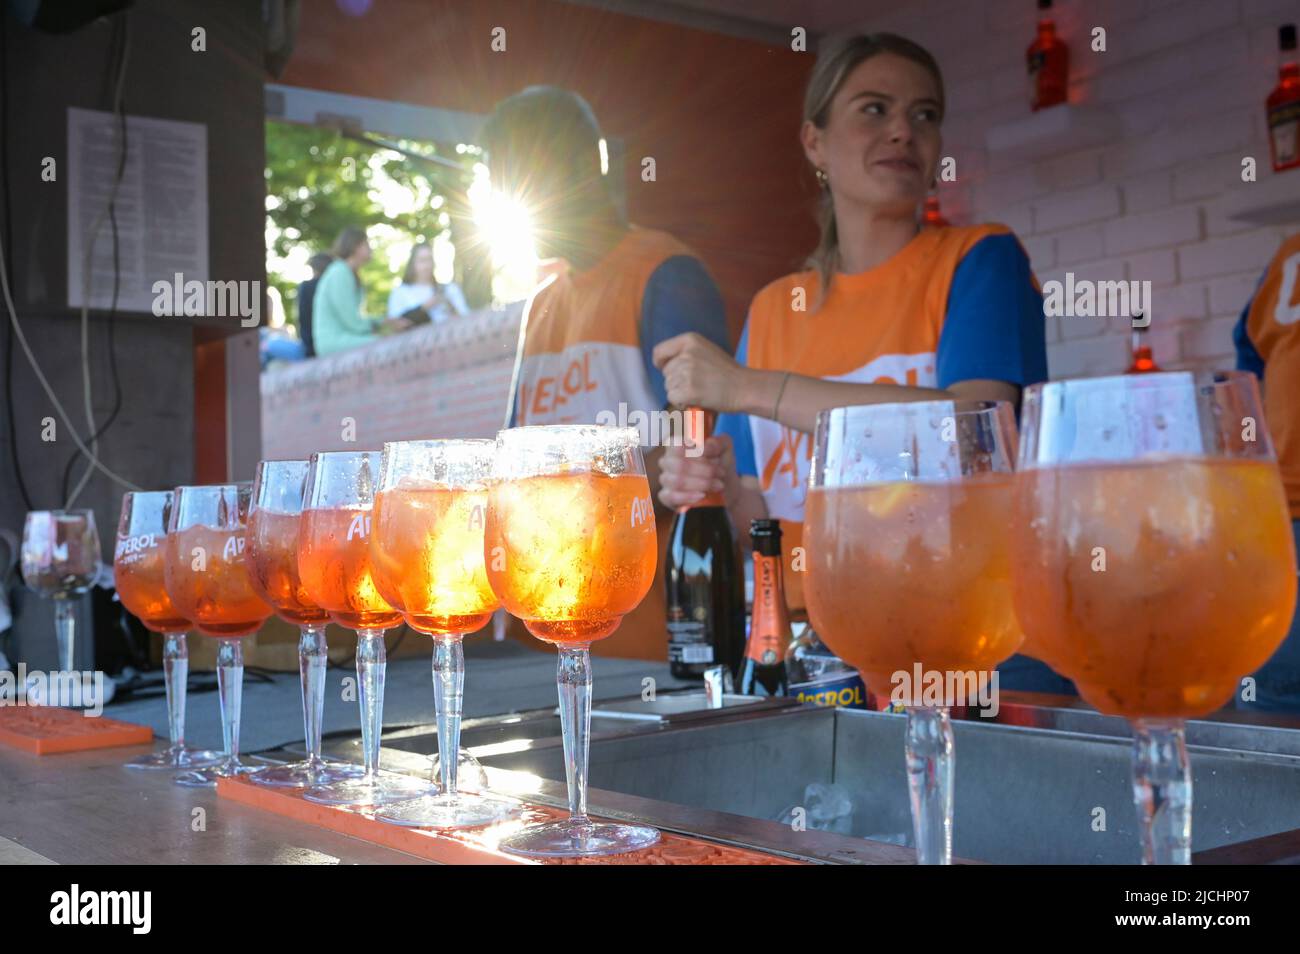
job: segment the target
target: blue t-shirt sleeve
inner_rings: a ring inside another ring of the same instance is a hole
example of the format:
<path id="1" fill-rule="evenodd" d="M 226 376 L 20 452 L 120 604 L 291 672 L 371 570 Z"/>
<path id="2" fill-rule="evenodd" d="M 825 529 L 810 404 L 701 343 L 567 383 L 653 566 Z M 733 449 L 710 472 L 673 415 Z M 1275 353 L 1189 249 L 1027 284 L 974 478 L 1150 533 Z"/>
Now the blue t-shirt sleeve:
<path id="1" fill-rule="evenodd" d="M 1236 366 L 1238 370 L 1251 371 L 1262 381 L 1264 375 L 1265 363 L 1249 336 L 1248 325 L 1249 314 L 1259 287 L 1267 275 L 1266 271 L 1242 311 L 1233 331 L 1233 339 L 1236 351 Z"/>
<path id="2" fill-rule="evenodd" d="M 937 387 L 946 388 L 956 382 L 978 379 L 1003 381 L 1023 387 L 1047 379 L 1045 324 L 1041 292 L 1034 285 L 1029 260 L 1014 234 L 990 235 L 976 243 L 960 261 L 952 278 L 944 324 L 940 336 L 936 364 Z"/>
<path id="3" fill-rule="evenodd" d="M 700 261 L 688 255 L 677 255 L 667 259 L 656 268 L 647 282 L 643 296 L 640 320 L 640 338 L 644 363 L 652 389 L 662 408 L 668 404 L 663 374 L 653 365 L 652 351 L 660 342 L 686 332 L 697 332 L 726 351 L 730 349 L 723 301 L 719 290 Z"/>
<path id="4" fill-rule="evenodd" d="M 719 434 L 727 434 L 732 440 L 738 475 L 758 477 L 756 460 L 749 415 L 736 413 L 719 414 L 714 431 Z M 735 357 L 741 365 L 747 365 L 748 324 L 746 322 Z"/>

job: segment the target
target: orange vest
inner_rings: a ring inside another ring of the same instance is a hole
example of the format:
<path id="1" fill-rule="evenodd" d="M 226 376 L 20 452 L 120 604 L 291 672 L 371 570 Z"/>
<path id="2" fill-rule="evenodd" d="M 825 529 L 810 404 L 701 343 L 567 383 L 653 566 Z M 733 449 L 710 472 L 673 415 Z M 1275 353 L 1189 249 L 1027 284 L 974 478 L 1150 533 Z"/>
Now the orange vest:
<path id="1" fill-rule="evenodd" d="M 603 422 L 610 419 L 623 420 L 634 410 L 650 415 L 663 410 L 646 374 L 640 336 L 640 321 L 645 287 L 654 271 L 669 257 L 693 254 L 689 248 L 665 232 L 632 227 L 614 248 L 591 269 L 581 272 L 566 270 L 535 296 L 530 310 L 515 407 L 515 425 Z M 658 557 L 656 578 L 648 595 L 611 636 L 592 645 L 599 655 L 664 661 L 668 655 L 663 567 L 672 515 L 656 506 Z M 532 639 L 519 621 L 511 618 L 509 632 L 517 638 Z"/>
<path id="2" fill-rule="evenodd" d="M 819 303 L 819 278 L 814 270 L 783 276 L 762 289 L 752 301 L 748 318 L 746 363 L 749 367 L 785 371 L 835 381 L 936 387 L 937 350 L 946 313 L 951 282 L 960 261 L 981 239 L 1010 232 L 1004 225 L 987 225 L 925 229 L 892 259 L 862 274 L 836 274 L 824 299 Z M 759 479 L 769 515 L 782 521 L 786 600 L 791 609 L 804 607 L 801 566 L 795 566 L 795 548 L 801 546 L 803 512 L 815 437 L 756 415 L 749 418 Z"/>
<path id="3" fill-rule="evenodd" d="M 1264 278 L 1253 298 L 1246 318 L 1246 328 L 1250 341 L 1264 362 L 1263 397 L 1265 418 L 1274 443 L 1292 517 L 1300 520 L 1300 402 L 1296 399 L 1300 391 L 1300 233 L 1287 239 L 1271 261 Z"/>

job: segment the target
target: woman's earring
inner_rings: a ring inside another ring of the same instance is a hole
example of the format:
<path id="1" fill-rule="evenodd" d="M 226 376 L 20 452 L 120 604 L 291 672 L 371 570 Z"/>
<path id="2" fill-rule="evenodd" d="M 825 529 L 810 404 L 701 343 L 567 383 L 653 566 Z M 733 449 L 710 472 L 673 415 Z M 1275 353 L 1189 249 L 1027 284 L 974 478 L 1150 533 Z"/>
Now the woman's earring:
<path id="1" fill-rule="evenodd" d="M 828 187 L 829 182 L 829 178 L 824 169 L 816 168 L 815 173 L 817 179 L 820 185 L 824 188 Z"/>

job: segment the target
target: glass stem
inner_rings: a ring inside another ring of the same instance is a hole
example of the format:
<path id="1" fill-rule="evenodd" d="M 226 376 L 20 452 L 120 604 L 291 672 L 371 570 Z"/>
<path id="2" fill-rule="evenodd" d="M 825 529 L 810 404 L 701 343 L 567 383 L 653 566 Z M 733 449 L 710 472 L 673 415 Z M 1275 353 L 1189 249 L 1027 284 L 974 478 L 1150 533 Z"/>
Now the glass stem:
<path id="1" fill-rule="evenodd" d="M 308 624 L 300 626 L 299 661 L 304 724 L 304 735 L 308 763 L 316 767 L 321 761 L 321 737 L 327 662 L 326 624 Z"/>
<path id="2" fill-rule="evenodd" d="M 356 661 L 364 759 L 364 778 L 371 782 L 376 781 L 379 771 L 379 758 L 386 670 L 386 648 L 383 629 L 358 630 L 358 642 Z"/>
<path id="3" fill-rule="evenodd" d="M 434 685 L 442 795 L 449 798 L 457 795 L 457 774 L 463 703 L 464 665 L 462 634 L 435 635 L 432 669 Z"/>
<path id="4" fill-rule="evenodd" d="M 188 648 L 186 631 L 165 633 L 162 655 L 168 714 L 170 751 L 177 752 L 185 748 L 185 723 L 188 671 Z"/>
<path id="5" fill-rule="evenodd" d="M 592 680 L 588 645 L 560 647 L 557 671 L 557 683 L 565 760 L 566 776 L 571 819 L 575 821 L 586 822 L 587 800 L 587 782 Z"/>
<path id="6" fill-rule="evenodd" d="M 238 768 L 240 721 L 242 701 L 242 689 L 244 669 L 241 638 L 224 638 L 218 640 L 217 668 L 224 750 L 227 769 L 233 772 Z"/>
<path id="7" fill-rule="evenodd" d="M 906 761 L 914 828 L 917 864 L 951 864 L 951 854 L 953 794 L 953 739 L 948 709 L 944 707 L 907 707 Z"/>
<path id="8" fill-rule="evenodd" d="M 1185 742 L 1184 723 L 1179 720 L 1170 722 L 1134 722 L 1133 775 L 1134 799 L 1141 831 L 1143 864 L 1190 864 L 1191 832 L 1192 782 Z"/>
<path id="9" fill-rule="evenodd" d="M 65 673 L 71 672 L 73 668 L 75 628 L 75 605 L 72 599 L 66 598 L 56 598 L 54 602 L 57 640 L 60 670 Z"/>

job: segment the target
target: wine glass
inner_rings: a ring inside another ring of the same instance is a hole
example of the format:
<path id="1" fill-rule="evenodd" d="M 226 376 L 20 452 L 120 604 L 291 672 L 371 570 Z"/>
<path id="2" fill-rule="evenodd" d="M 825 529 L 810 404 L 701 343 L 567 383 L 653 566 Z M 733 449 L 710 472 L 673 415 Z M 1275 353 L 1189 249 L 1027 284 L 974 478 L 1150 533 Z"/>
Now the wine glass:
<path id="1" fill-rule="evenodd" d="M 385 630 L 400 623 L 403 617 L 385 601 L 374 584 L 369 545 L 375 492 L 382 458 L 379 451 L 317 453 L 311 456 L 298 543 L 298 563 L 301 581 L 309 599 L 327 611 L 334 622 L 357 632 L 356 663 L 365 770 L 361 777 L 330 782 L 308 788 L 305 797 L 318 803 L 359 807 L 373 806 L 430 793 L 429 784 L 403 775 L 379 772 L 386 662 Z"/>
<path id="2" fill-rule="evenodd" d="M 100 544 L 93 512 L 84 509 L 29 511 L 26 516 L 21 547 L 21 565 L 23 578 L 27 587 L 37 594 L 54 600 L 60 672 L 72 673 L 74 664 L 75 615 L 74 598 L 89 592 L 102 566 Z"/>
<path id="3" fill-rule="evenodd" d="M 360 770 L 352 764 L 324 760 L 321 755 L 321 732 L 327 664 L 326 630 L 330 615 L 311 600 L 301 582 L 298 565 L 298 547 L 304 491 L 309 464 L 306 460 L 263 460 L 257 466 L 246 533 L 245 558 L 254 590 L 274 609 L 278 617 L 300 629 L 299 655 L 301 690 L 307 758 L 298 762 L 262 769 L 252 777 L 256 783 L 276 787 L 303 788 L 359 776 Z"/>
<path id="4" fill-rule="evenodd" d="M 251 495 L 250 482 L 230 484 L 176 487 L 167 527 L 164 579 L 167 593 L 179 613 L 190 620 L 200 632 L 218 640 L 217 673 L 223 736 L 223 760 L 216 764 L 178 775 L 175 781 L 188 787 L 215 787 L 218 778 L 253 774 L 256 770 L 239 762 L 239 739 L 243 678 L 242 639 L 258 630 L 273 610 L 253 589 L 244 559 L 246 525 Z"/>
<path id="5" fill-rule="evenodd" d="M 647 594 L 654 578 L 657 554 L 654 513 L 636 428 L 567 425 L 515 427 L 498 433 L 493 483 L 490 488 L 485 540 L 488 580 L 505 608 L 524 622 L 531 634 L 559 649 L 557 681 L 566 765 L 570 818 L 524 829 L 500 842 L 501 849 L 523 855 L 571 857 L 614 854 L 648 847 L 658 841 L 658 830 L 645 826 L 593 822 L 586 813 L 591 695 L 590 643 L 609 636 Z"/>
<path id="6" fill-rule="evenodd" d="M 173 491 L 166 490 L 151 492 L 127 492 L 123 497 L 114 555 L 114 578 L 119 601 L 149 630 L 163 636 L 162 656 L 168 713 L 169 746 L 166 750 L 139 757 L 124 764 L 129 768 L 157 770 L 198 768 L 214 764 L 221 759 L 221 752 L 188 748 L 184 741 L 188 669 L 187 632 L 192 624 L 175 607 L 165 588 L 165 543 L 167 523 L 173 504 Z"/>
<path id="7" fill-rule="evenodd" d="M 1075 681 L 1081 696 L 1103 713 L 1127 717 L 1133 728 L 1134 797 L 1140 823 L 1142 863 L 1190 864 L 1192 789 L 1184 732 L 1185 719 L 1205 716 L 1230 701 L 1242 677 L 1258 669 L 1285 639 L 1296 602 L 1296 562 L 1287 504 L 1254 375 L 1238 372 L 1188 371 L 1049 382 L 1026 389 L 1014 526 L 1013 569 L 1015 607 L 1027 634 L 1026 651 Z"/>
<path id="8" fill-rule="evenodd" d="M 1007 531 L 1013 504 L 1012 466 L 1016 443 L 1012 408 L 1001 402 L 936 401 L 834 408 L 818 415 L 809 493 L 805 504 L 804 537 L 808 561 L 804 590 L 812 626 L 838 656 L 858 669 L 871 692 L 906 706 L 906 760 L 918 864 L 950 864 L 952 839 L 953 743 L 949 707 L 977 701 L 991 670 L 1014 653 L 1023 638 L 1012 608 Z"/>
<path id="9" fill-rule="evenodd" d="M 484 627 L 500 603 L 487 580 L 484 552 L 485 512 L 495 453 L 495 440 L 437 440 L 389 443 L 384 446 L 370 542 L 372 570 L 379 593 L 402 614 L 410 628 L 433 637 L 433 675 L 441 784 L 440 793 L 384 806 L 379 813 L 381 820 L 405 825 L 447 828 L 479 826 L 504 818 L 516 810 L 516 803 L 485 795 L 459 792 L 457 775 L 464 682 L 463 636 Z"/>

